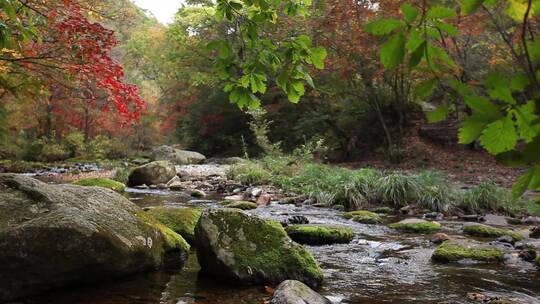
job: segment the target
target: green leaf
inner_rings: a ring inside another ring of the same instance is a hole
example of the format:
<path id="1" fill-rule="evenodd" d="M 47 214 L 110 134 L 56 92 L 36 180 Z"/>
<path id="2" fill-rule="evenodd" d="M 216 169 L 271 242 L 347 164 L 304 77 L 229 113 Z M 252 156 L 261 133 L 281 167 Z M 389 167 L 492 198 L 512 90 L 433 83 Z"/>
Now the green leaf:
<path id="1" fill-rule="evenodd" d="M 438 79 L 437 78 L 433 78 L 418 84 L 414 89 L 413 95 L 414 94 L 417 98 L 424 99 L 432 95 L 433 92 L 438 83 Z"/>
<path id="2" fill-rule="evenodd" d="M 446 19 L 453 18 L 457 16 L 457 13 L 453 10 L 449 8 L 441 6 L 435 6 L 431 8 L 430 8 L 427 13 L 427 18 L 430 19 Z"/>
<path id="3" fill-rule="evenodd" d="M 418 9 L 409 4 L 406 3 L 402 5 L 400 9 L 403 14 L 405 18 L 405 21 L 410 24 L 411 23 L 415 21 L 419 13 Z"/>
<path id="4" fill-rule="evenodd" d="M 492 72 L 487 77 L 485 83 L 487 88 L 488 93 L 492 99 L 499 100 L 503 101 L 509 104 L 515 104 L 516 102 L 512 95 L 510 88 L 510 83 L 505 77 L 498 73 Z"/>
<path id="5" fill-rule="evenodd" d="M 540 134 L 540 124 L 535 124 L 534 121 L 539 118 L 535 113 L 535 105 L 534 101 L 530 101 L 525 104 L 512 111 L 514 114 L 518 128 L 520 136 L 525 142 L 529 143 Z"/>
<path id="6" fill-rule="evenodd" d="M 410 51 L 414 51 L 421 45 L 425 42 L 425 39 L 420 32 L 416 29 L 412 29 L 409 34 L 407 38 L 408 38 L 406 45 L 406 48 Z"/>
<path id="7" fill-rule="evenodd" d="M 410 58 L 408 65 L 409 69 L 412 69 L 418 65 L 424 57 L 427 44 L 426 40 L 417 48 L 411 53 Z"/>
<path id="8" fill-rule="evenodd" d="M 435 110 L 427 112 L 426 115 L 429 123 L 434 123 L 446 120 L 450 110 L 449 106 L 443 105 L 438 107 Z"/>
<path id="9" fill-rule="evenodd" d="M 518 92 L 522 92 L 530 83 L 529 79 L 526 74 L 520 73 L 518 74 L 517 74 L 512 78 L 510 86 L 512 90 Z"/>
<path id="10" fill-rule="evenodd" d="M 364 30 L 369 33 L 375 35 L 379 36 L 383 36 L 389 34 L 396 29 L 406 26 L 401 20 L 393 18 L 383 18 L 385 19 L 380 19 L 369 23 L 364 26 Z"/>
<path id="11" fill-rule="evenodd" d="M 461 10 L 466 14 L 470 14 L 474 12 L 483 4 L 484 0 L 462 0 L 461 3 Z"/>
<path id="12" fill-rule="evenodd" d="M 511 115 L 509 115 L 506 117 L 489 124 L 483 131 L 480 137 L 480 141 L 483 147 L 490 153 L 495 155 L 515 149 L 515 147 L 518 141 L 518 136 Z"/>
<path id="13" fill-rule="evenodd" d="M 436 21 L 435 24 L 440 30 L 447 33 L 448 35 L 453 36 L 457 36 L 459 33 L 458 29 L 454 26 L 450 24 L 442 22 Z"/>
<path id="14" fill-rule="evenodd" d="M 536 40 L 532 42 L 528 42 L 528 48 L 531 58 L 536 62 L 540 62 L 540 40 L 536 39 Z"/>
<path id="15" fill-rule="evenodd" d="M 311 54 L 311 60 L 314 65 L 317 69 L 324 69 L 324 63 L 327 56 L 327 52 L 325 48 L 321 47 L 316 48 L 312 49 Z"/>
<path id="16" fill-rule="evenodd" d="M 463 122 L 458 134 L 460 144 L 469 144 L 473 142 L 481 135 L 482 131 L 489 122 L 488 118 L 484 116 L 476 114 L 474 114 L 467 117 Z"/>
<path id="17" fill-rule="evenodd" d="M 390 69 L 396 67 L 403 62 L 405 53 L 405 39 L 403 33 L 400 32 L 393 35 L 387 42 L 382 45 L 380 52 L 380 59 L 382 63 L 386 68 Z"/>
<path id="18" fill-rule="evenodd" d="M 519 198 L 527 190 L 538 190 L 540 187 L 540 166 L 535 166 L 530 168 L 527 172 L 520 177 L 518 179 L 514 184 L 512 188 L 512 195 L 514 199 Z"/>
<path id="19" fill-rule="evenodd" d="M 496 106 L 487 99 L 480 96 L 469 95 L 464 97 L 465 103 L 476 113 L 488 118 L 492 120 L 496 120 L 501 118 L 501 114 L 497 106 Z"/>

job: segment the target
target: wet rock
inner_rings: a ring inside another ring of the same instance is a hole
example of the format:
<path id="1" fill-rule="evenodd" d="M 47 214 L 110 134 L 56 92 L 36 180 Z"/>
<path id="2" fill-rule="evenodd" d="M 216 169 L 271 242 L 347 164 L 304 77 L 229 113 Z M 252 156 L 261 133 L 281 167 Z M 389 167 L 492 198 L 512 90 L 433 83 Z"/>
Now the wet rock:
<path id="1" fill-rule="evenodd" d="M 331 226 L 325 225 L 295 225 L 293 226 L 288 226 L 285 230 L 291 239 L 301 244 L 316 245 L 320 245 L 340 243 L 350 243 L 354 237 L 354 233 L 352 229 L 344 227 Z"/>
<path id="2" fill-rule="evenodd" d="M 404 215 L 414 215 L 416 214 L 416 210 L 414 206 L 408 205 L 409 206 L 405 206 L 399 209 L 399 212 Z"/>
<path id="3" fill-rule="evenodd" d="M 168 189 L 168 186 L 164 183 L 160 183 L 162 184 L 158 184 L 156 185 L 157 189 L 164 190 L 164 189 Z"/>
<path id="4" fill-rule="evenodd" d="M 159 161 L 168 161 L 176 165 L 181 165 L 200 164 L 206 160 L 205 156 L 197 152 L 176 149 L 172 147 L 168 146 L 162 146 L 155 148 L 152 152 L 152 158 Z"/>
<path id="5" fill-rule="evenodd" d="M 73 184 L 81 186 L 93 186 L 106 188 L 115 191 L 119 192 L 123 192 L 126 186 L 124 184 L 117 181 L 106 178 L 85 178 L 87 179 L 83 179 L 73 182 Z"/>
<path id="6" fill-rule="evenodd" d="M 224 199 L 228 201 L 243 201 L 244 199 L 243 195 L 233 195 L 231 196 L 226 196 Z"/>
<path id="7" fill-rule="evenodd" d="M 525 261 L 532 262 L 537 258 L 537 255 L 536 250 L 532 249 L 524 249 L 520 251 L 519 251 L 518 255 L 521 259 Z"/>
<path id="8" fill-rule="evenodd" d="M 191 191 L 190 195 L 193 197 L 202 198 L 200 197 L 205 197 L 206 195 L 206 193 L 204 191 L 196 189 L 195 189 Z"/>
<path id="9" fill-rule="evenodd" d="M 496 239 L 497 242 L 506 243 L 511 244 L 512 246 L 514 245 L 516 240 L 512 237 L 508 235 L 504 235 Z"/>
<path id="10" fill-rule="evenodd" d="M 270 204 L 272 200 L 272 196 L 269 194 L 263 194 L 259 196 L 258 195 L 256 202 L 257 205 L 262 206 L 266 206 L 270 205 Z"/>
<path id="11" fill-rule="evenodd" d="M 256 198 L 260 196 L 261 194 L 262 196 L 263 190 L 259 188 L 255 188 L 253 189 L 252 189 L 250 193 L 251 197 Z"/>
<path id="12" fill-rule="evenodd" d="M 425 219 L 434 220 L 442 220 L 444 217 L 445 216 L 441 213 L 437 212 L 433 212 L 431 213 L 427 213 L 423 215 L 424 220 Z"/>
<path id="13" fill-rule="evenodd" d="M 348 212 L 343 215 L 345 219 L 352 219 L 352 220 L 360 223 L 369 224 L 374 224 L 379 223 L 383 220 L 382 219 L 378 214 L 368 211 L 364 210 L 358 210 L 356 211 Z"/>
<path id="14" fill-rule="evenodd" d="M 522 220 L 517 218 L 509 217 L 507 217 L 506 220 L 508 224 L 515 225 L 519 225 L 523 224 Z"/>
<path id="15" fill-rule="evenodd" d="M 389 207 L 379 207 L 372 210 L 374 213 L 383 214 L 390 214 L 394 212 L 394 209 L 393 209 Z"/>
<path id="16" fill-rule="evenodd" d="M 481 215 L 474 214 L 472 215 L 460 215 L 459 218 L 460 219 L 464 221 L 473 222 L 483 222 L 485 221 L 485 217 Z"/>
<path id="17" fill-rule="evenodd" d="M 149 189 L 149 188 L 150 187 L 145 184 L 141 185 L 135 186 L 133 188 L 142 190 Z"/>
<path id="18" fill-rule="evenodd" d="M 462 260 L 471 260 L 479 262 L 492 263 L 500 263 L 504 261 L 504 254 L 503 250 L 484 244 L 470 240 L 447 240 L 437 247 L 432 256 L 432 260 L 443 263 L 458 262 Z"/>
<path id="19" fill-rule="evenodd" d="M 312 287 L 316 287 L 320 285 L 323 279 L 323 273 L 310 253 L 304 248 L 290 239 L 281 225 L 274 221 L 265 220 L 255 216 L 251 216 L 239 210 L 226 208 L 209 210 L 204 212 L 195 230 L 196 238 L 197 256 L 202 269 L 201 273 L 217 279 L 249 285 L 266 284 L 277 284 L 288 279 L 298 280 Z"/>
<path id="20" fill-rule="evenodd" d="M 444 243 L 442 242 L 452 239 L 447 234 L 443 233 L 435 233 L 430 240 L 431 242 L 435 244 L 439 244 Z"/>
<path id="21" fill-rule="evenodd" d="M 181 191 L 185 190 L 185 188 L 183 184 L 181 179 L 177 176 L 174 176 L 166 185 L 170 190 L 175 191 Z"/>
<path id="22" fill-rule="evenodd" d="M 0 175 L 0 273 L 10 276 L 0 275 L 0 302 L 23 298 L 67 285 L 80 284 L 104 278 L 108 279 L 154 269 L 170 263 L 183 263 L 190 247 L 182 237 L 150 217 L 138 207 L 121 195 L 111 190 L 97 187 L 84 187 L 73 185 L 49 185 L 28 177 L 16 175 Z M 45 209 L 49 212 L 38 212 Z"/>
<path id="23" fill-rule="evenodd" d="M 302 195 L 300 196 L 290 197 L 284 198 L 279 201 L 279 204 L 293 204 L 297 205 L 300 204 L 306 200 L 306 197 Z"/>
<path id="24" fill-rule="evenodd" d="M 529 237 L 532 238 L 540 239 L 540 226 L 535 226 L 530 229 L 530 232 Z"/>
<path id="25" fill-rule="evenodd" d="M 540 225 L 540 217 L 534 216 L 530 216 L 523 219 L 523 223 L 529 225 Z"/>
<path id="26" fill-rule="evenodd" d="M 191 244 L 193 244 L 195 239 L 195 227 L 202 213 L 201 209 L 191 208 L 182 208 L 160 207 L 156 207 L 148 210 L 147 213 L 152 216 L 160 222 L 180 235 Z"/>
<path id="27" fill-rule="evenodd" d="M 340 204 L 336 205 L 333 205 L 331 208 L 331 209 L 339 211 L 344 211 L 345 209 L 346 208 L 342 205 L 338 205 Z"/>
<path id="28" fill-rule="evenodd" d="M 463 228 L 463 232 L 469 235 L 481 237 L 491 237 L 495 238 L 505 236 L 509 236 L 515 241 L 523 240 L 523 236 L 511 230 L 499 228 L 481 224 L 466 224 Z"/>
<path id="29" fill-rule="evenodd" d="M 432 222 L 421 219 L 417 219 L 411 218 L 413 219 L 406 219 L 402 221 L 388 225 L 388 227 L 399 230 L 404 232 L 417 233 L 432 233 L 437 231 L 441 229 L 441 224 L 437 222 Z"/>
<path id="30" fill-rule="evenodd" d="M 133 170 L 130 174 L 128 178 L 128 186 L 136 186 L 145 184 L 148 185 L 155 185 L 159 184 L 166 183 L 172 179 L 176 174 L 176 170 L 174 166 L 170 163 L 166 161 L 157 161 L 144 165 Z"/>
<path id="31" fill-rule="evenodd" d="M 223 201 L 225 202 L 221 202 L 221 204 L 228 208 L 232 208 L 244 210 L 250 210 L 255 209 L 259 206 L 257 204 L 252 202 L 246 201 Z"/>
<path id="32" fill-rule="evenodd" d="M 307 217 L 300 215 L 296 215 L 298 216 L 294 216 L 288 219 L 287 222 L 289 224 L 309 224 L 309 220 Z"/>
<path id="33" fill-rule="evenodd" d="M 278 285 L 270 302 L 270 304 L 333 304 L 330 300 L 326 298 L 314 291 L 303 283 L 298 281 L 292 280 L 287 280 Z"/>

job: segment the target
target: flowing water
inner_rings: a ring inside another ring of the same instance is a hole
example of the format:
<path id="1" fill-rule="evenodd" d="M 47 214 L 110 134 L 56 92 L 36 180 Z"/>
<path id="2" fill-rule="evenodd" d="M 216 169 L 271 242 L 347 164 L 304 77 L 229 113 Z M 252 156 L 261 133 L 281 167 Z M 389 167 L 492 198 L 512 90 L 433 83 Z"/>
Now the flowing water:
<path id="1" fill-rule="evenodd" d="M 456 265 L 434 264 L 430 259 L 434 247 L 426 236 L 401 234 L 382 225 L 369 225 L 356 223 L 342 218 L 338 211 L 307 206 L 301 206 L 274 204 L 247 212 L 282 221 L 293 215 L 304 215 L 314 224 L 327 224 L 351 227 L 356 233 L 355 239 L 349 244 L 339 244 L 324 246 L 307 246 L 319 262 L 325 274 L 325 282 L 320 292 L 336 303 L 427 303 L 475 303 L 467 299 L 466 294 L 472 292 L 513 298 L 520 303 L 540 304 L 540 273 L 533 264 L 517 260 L 507 265 L 483 265 L 471 263 Z M 129 278 L 121 281 L 83 289 L 76 289 L 38 298 L 34 303 L 119 304 L 200 304 L 214 303 L 221 304 L 262 303 L 270 297 L 263 287 L 242 288 L 218 284 L 198 276 L 199 266 L 193 253 L 181 271 L 169 272 L 158 272 Z M 182 193 L 159 190 L 141 190 L 129 189 L 127 196 L 141 207 L 165 205 L 175 207 L 219 208 L 218 204 L 210 202 L 191 201 L 189 196 Z M 457 234 L 462 222 L 443 222 L 444 233 Z"/>

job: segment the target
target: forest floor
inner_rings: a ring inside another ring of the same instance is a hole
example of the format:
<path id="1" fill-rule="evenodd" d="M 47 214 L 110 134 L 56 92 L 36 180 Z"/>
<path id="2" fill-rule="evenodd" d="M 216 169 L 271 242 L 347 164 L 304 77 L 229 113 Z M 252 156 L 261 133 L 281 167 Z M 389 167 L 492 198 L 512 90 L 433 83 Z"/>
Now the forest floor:
<path id="1" fill-rule="evenodd" d="M 483 151 L 477 150 L 472 150 L 462 146 L 443 146 L 425 141 L 417 136 L 409 136 L 404 140 L 403 161 L 398 164 L 390 164 L 381 153 L 369 155 L 360 161 L 341 164 L 345 166 L 353 168 L 368 167 L 373 167 L 379 169 L 412 171 L 427 170 L 435 170 L 443 172 L 454 182 L 464 184 L 476 184 L 489 181 L 493 182 L 501 186 L 510 187 L 523 172 L 523 170 L 504 166 L 498 163 L 494 157 Z"/>

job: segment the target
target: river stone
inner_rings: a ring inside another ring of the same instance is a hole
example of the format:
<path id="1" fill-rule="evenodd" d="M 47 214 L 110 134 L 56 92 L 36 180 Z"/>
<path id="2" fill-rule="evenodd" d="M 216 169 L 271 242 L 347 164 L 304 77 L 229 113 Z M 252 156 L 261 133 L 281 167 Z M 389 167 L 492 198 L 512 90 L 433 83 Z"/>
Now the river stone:
<path id="1" fill-rule="evenodd" d="M 176 170 L 174 165 L 167 161 L 155 161 L 137 168 L 132 171 L 129 176 L 128 181 L 129 186 L 150 185 L 166 184 L 172 179 L 176 176 Z"/>
<path id="2" fill-rule="evenodd" d="M 170 263 L 179 265 L 185 261 L 189 248 L 184 239 L 149 216 L 137 206 L 121 195 L 109 189 L 96 187 L 86 187 L 74 185 L 49 185 L 29 177 L 18 175 L 0 174 L 0 302 L 24 298 L 68 285 L 118 277 L 155 269 Z"/>
<path id="3" fill-rule="evenodd" d="M 470 260 L 487 263 L 502 263 L 504 260 L 504 251 L 496 247 L 482 243 L 464 239 L 458 239 L 454 240 L 447 240 L 437 247 L 432 256 L 433 261 L 445 263 L 458 262 L 462 260 Z"/>
<path id="4" fill-rule="evenodd" d="M 184 208 L 162 207 L 149 208 L 147 212 L 156 219 L 180 235 L 191 244 L 193 244 L 195 239 L 195 228 L 202 213 L 201 209 L 193 208 Z"/>
<path id="5" fill-rule="evenodd" d="M 223 208 L 210 210 L 204 212 L 195 230 L 195 242 L 197 250 L 197 256 L 202 269 L 202 273 L 219 280 L 234 282 L 245 285 L 276 284 L 288 279 L 293 279 L 301 281 L 310 286 L 315 287 L 319 286 L 323 279 L 323 273 L 312 256 L 305 248 L 291 240 L 278 222 L 264 219 L 249 215 L 238 209 Z"/>
<path id="6" fill-rule="evenodd" d="M 276 289 L 270 304 L 332 304 L 332 302 L 328 299 L 314 291 L 303 283 L 299 281 L 293 280 L 286 280 L 279 285 Z"/>
<path id="7" fill-rule="evenodd" d="M 164 145 L 156 148 L 152 151 L 152 156 L 155 160 L 162 161 L 168 161 L 176 165 L 183 165 L 198 164 L 203 163 L 206 159 L 206 157 L 200 153 L 196 152 L 177 149 L 169 146 Z"/>
<path id="8" fill-rule="evenodd" d="M 466 223 L 463 227 L 463 232 L 468 235 L 480 237 L 492 238 L 496 238 L 505 236 L 509 236 L 515 241 L 519 241 L 523 239 L 522 235 L 514 231 L 507 229 L 499 228 L 482 224 L 478 224 Z"/>
<path id="9" fill-rule="evenodd" d="M 294 226 L 289 226 L 285 229 L 290 238 L 301 244 L 316 245 L 323 245 L 339 243 L 350 243 L 354 237 L 354 231 L 350 228 L 325 225 L 292 225 Z"/>
<path id="10" fill-rule="evenodd" d="M 424 219 L 409 218 L 396 223 L 390 224 L 389 227 L 395 229 L 405 232 L 414 233 L 431 233 L 440 230 L 441 224 L 437 222 L 422 220 Z"/>

